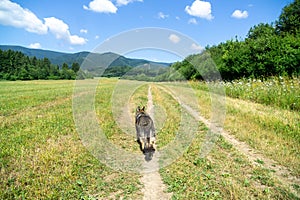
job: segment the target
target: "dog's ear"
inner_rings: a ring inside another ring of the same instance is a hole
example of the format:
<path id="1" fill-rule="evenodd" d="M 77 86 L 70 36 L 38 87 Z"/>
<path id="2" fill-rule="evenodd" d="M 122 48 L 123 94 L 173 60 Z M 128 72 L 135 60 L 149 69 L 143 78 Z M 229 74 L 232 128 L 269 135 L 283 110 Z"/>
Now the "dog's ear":
<path id="1" fill-rule="evenodd" d="M 136 112 L 140 112 L 141 108 L 140 110 L 140 106 L 138 106 L 136 110 Z"/>
<path id="2" fill-rule="evenodd" d="M 145 106 L 143 106 L 142 110 L 144 113 L 145 109 Z"/>

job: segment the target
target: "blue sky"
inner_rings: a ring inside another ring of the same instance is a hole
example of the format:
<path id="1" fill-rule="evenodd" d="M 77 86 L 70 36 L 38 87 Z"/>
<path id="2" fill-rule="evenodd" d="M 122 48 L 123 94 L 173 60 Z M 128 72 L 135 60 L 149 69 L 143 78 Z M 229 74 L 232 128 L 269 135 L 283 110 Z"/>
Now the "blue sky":
<path id="1" fill-rule="evenodd" d="M 110 38 L 114 38 L 127 32 L 137 29 L 150 28 L 148 27 L 166 29 L 170 30 L 170 34 L 166 39 L 178 44 L 182 35 L 187 36 L 192 40 L 199 51 L 204 47 L 208 45 L 213 45 L 237 37 L 243 39 L 251 27 L 262 22 L 267 23 L 274 22 L 280 14 L 283 7 L 293 0 L 191 0 L 62 0 L 0 0 L 0 44 L 12 45 L 66 52 L 93 51 Z M 182 59 L 185 55 L 175 55 L 170 52 L 157 49 L 142 49 L 126 53 L 126 57 L 133 57 L 144 58 L 156 61 L 172 62 Z M 135 39 L 131 37 L 130 42 L 135 42 Z M 172 34 L 173 30 L 178 34 Z M 148 39 L 153 39 L 150 35 Z M 123 46 L 122 42 L 118 45 Z"/>

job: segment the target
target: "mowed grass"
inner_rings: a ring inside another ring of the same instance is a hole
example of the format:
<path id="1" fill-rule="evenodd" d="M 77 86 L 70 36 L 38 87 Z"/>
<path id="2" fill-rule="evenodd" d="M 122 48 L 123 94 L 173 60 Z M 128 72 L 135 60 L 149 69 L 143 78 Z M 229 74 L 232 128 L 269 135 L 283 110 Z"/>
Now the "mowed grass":
<path id="1" fill-rule="evenodd" d="M 224 125 L 224 129 L 241 141 L 246 142 L 249 146 L 275 161 L 279 164 L 288 167 L 294 175 L 299 177 L 300 173 L 300 157 L 299 153 L 300 145 L 300 112 L 283 109 L 276 106 L 269 106 L 245 100 L 227 97 L 226 100 L 226 117 Z M 210 105 L 211 107 L 210 93 L 203 88 L 208 86 L 204 83 L 198 82 L 192 82 L 191 85 L 195 90 L 199 103 L 202 115 L 208 119 L 210 119 L 211 115 Z"/>
<path id="2" fill-rule="evenodd" d="M 1 103 L 0 140 L 0 199 L 91 199 L 95 198 L 102 199 L 116 199 L 120 197 L 128 198 L 137 195 L 139 186 L 136 175 L 128 174 L 114 171 L 102 164 L 90 154 L 83 145 L 75 129 L 72 112 L 72 103 L 73 81 L 30 81 L 28 82 L 0 82 Z M 107 85 L 113 86 L 116 80 L 106 82 Z"/>
<path id="3" fill-rule="evenodd" d="M 203 144 L 203 135 L 206 132 L 204 128 L 196 137 L 186 153 L 178 160 L 169 166 L 160 170 L 162 176 L 164 181 L 168 186 L 168 191 L 173 193 L 172 199 L 297 199 L 297 197 L 281 184 L 277 179 L 273 177 L 271 172 L 267 169 L 258 166 L 254 166 L 242 155 L 221 137 L 217 142 L 208 157 L 202 158 L 199 157 L 200 146 Z"/>
<path id="4" fill-rule="evenodd" d="M 0 178 L 0 199 L 138 199 L 142 198 L 140 178 L 140 174 L 115 171 L 98 161 L 83 145 L 74 125 L 72 106 L 72 98 L 74 81 L 25 81 L 23 82 L 0 82 Z M 171 164 L 161 169 L 160 173 L 169 191 L 174 193 L 172 199 L 298 199 L 290 191 L 273 176 L 273 172 L 259 165 L 255 166 L 244 156 L 230 144 L 220 137 L 208 157 L 200 158 L 199 153 L 207 132 L 207 128 L 199 121 L 194 140 L 181 156 Z M 191 83 L 193 90 L 187 90 L 187 84 L 179 83 L 138 83 L 134 81 L 120 81 L 116 79 L 101 79 L 96 91 L 95 107 L 98 120 L 101 127 L 109 140 L 120 147 L 130 152 L 141 153 L 136 142 L 133 134 L 126 133 L 119 125 L 114 116 L 112 99 L 118 83 L 122 86 L 130 85 L 137 86 L 125 103 L 129 103 L 128 107 L 120 107 L 120 109 L 127 109 L 131 117 L 122 120 L 133 122 L 134 114 L 137 105 L 147 104 L 148 87 L 151 86 L 154 108 L 154 115 L 158 136 L 158 150 L 163 149 L 175 139 L 181 119 L 182 109 L 177 102 L 164 88 L 172 87 L 178 91 L 189 105 L 195 109 L 199 104 L 200 114 L 209 119 L 211 107 L 210 93 Z M 299 127 L 299 113 L 232 98 L 226 98 L 227 114 L 225 124 L 225 130 L 234 135 L 240 140 L 245 142 L 264 155 L 289 168 L 294 175 L 299 175 L 299 141 L 294 137 Z M 122 105 L 122 99 L 115 105 Z M 295 189 L 300 188 L 295 184 Z"/>
<path id="5" fill-rule="evenodd" d="M 168 186 L 168 191 L 173 193 L 172 199 L 297 199 L 297 197 L 286 187 L 281 184 L 276 177 L 274 177 L 271 171 L 259 165 L 255 166 L 242 154 L 230 144 L 221 137 L 216 142 L 208 156 L 201 158 L 200 156 L 201 148 L 206 137 L 207 128 L 199 121 L 199 127 L 193 142 L 180 158 L 170 165 L 160 170 L 162 176 L 164 181 Z M 194 106 L 192 91 L 188 89 L 186 84 L 180 84 L 176 83 L 172 84 L 161 84 L 166 86 L 176 93 L 178 92 L 182 95 L 182 99 L 187 102 L 193 107 Z M 201 91 L 195 90 L 195 94 L 198 98 L 201 113 L 209 113 L 211 107 L 209 103 L 203 104 L 203 98 L 210 102 L 210 95 L 200 96 Z M 172 107 L 172 101 L 167 101 L 161 98 L 160 103 L 163 103 L 165 107 Z M 174 118 L 170 116 L 170 122 Z"/>
<path id="6" fill-rule="evenodd" d="M 71 81 L 24 81 L 8 82 L 0 82 L 0 89 L 1 93 L 0 100 L 0 117 L 8 116 L 13 114 L 17 114 L 21 113 L 21 111 L 25 112 L 30 109 L 35 108 L 39 105 L 45 105 L 59 99 L 63 100 L 65 98 L 69 98 L 72 91 L 72 86 L 73 82 Z"/>

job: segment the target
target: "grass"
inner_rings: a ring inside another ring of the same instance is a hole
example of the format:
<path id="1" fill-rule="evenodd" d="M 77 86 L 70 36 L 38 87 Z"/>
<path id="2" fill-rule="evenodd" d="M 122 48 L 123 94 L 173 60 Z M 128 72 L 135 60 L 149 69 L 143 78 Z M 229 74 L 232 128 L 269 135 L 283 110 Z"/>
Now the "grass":
<path id="1" fill-rule="evenodd" d="M 75 129 L 72 113 L 72 97 L 73 81 L 39 81 L 37 82 L 1 82 L 0 92 L 6 96 L 1 96 L 1 103 L 5 102 L 10 102 L 9 107 L 2 108 L 1 112 L 0 133 L 0 147 L 1 151 L 0 158 L 0 183 L 0 199 L 41 199 L 48 198 L 57 199 L 61 198 L 72 199 L 88 199 L 97 198 L 114 199 L 120 196 L 127 198 L 132 198 L 137 195 L 140 187 L 138 182 L 137 175 L 128 174 L 114 171 L 101 163 L 89 153 L 82 144 L 80 139 Z M 21 91 L 32 91 L 26 93 L 27 99 L 21 98 Z M 6 86 L 9 85 L 12 91 L 19 91 L 19 93 L 9 93 Z M 111 81 L 106 84 L 114 86 L 115 81 Z M 11 102 L 10 99 L 16 100 Z"/>
<path id="2" fill-rule="evenodd" d="M 256 79 L 242 79 L 234 81 L 228 82 L 224 82 L 216 83 L 222 85 L 226 91 L 226 95 L 230 97 L 246 100 L 253 102 L 284 109 L 289 110 L 300 111 L 300 77 L 279 77 L 272 77 L 264 80 Z M 198 85 L 198 89 L 208 90 L 206 85 Z"/>
<path id="3" fill-rule="evenodd" d="M 37 81 L 7 82 L 0 82 L 0 199 L 126 199 L 139 199 L 142 195 L 141 190 L 142 186 L 139 180 L 141 176 L 137 173 L 122 172 L 114 170 L 103 164 L 88 151 L 77 132 L 73 117 L 72 100 L 74 81 Z M 188 136 L 177 134 L 187 132 L 192 126 L 196 132 L 190 146 L 176 159 L 164 166 L 160 171 L 163 181 L 167 184 L 169 192 L 173 192 L 173 199 L 298 199 L 273 176 L 273 172 L 262 167 L 263 161 L 257 158 L 255 167 L 243 155 L 221 137 L 206 158 L 200 158 L 199 153 L 208 129 L 202 123 L 194 122 L 168 91 L 172 91 L 185 103 L 209 120 L 211 113 L 211 100 L 205 84 L 196 82 L 187 83 L 149 83 L 112 79 L 101 79 L 96 91 L 95 106 L 98 121 L 108 140 L 122 149 L 137 154 L 141 153 L 135 140 L 134 115 L 137 105 L 146 105 L 148 89 L 150 85 L 155 109 L 154 115 L 158 136 L 158 149 L 162 152 L 172 153 L 177 151 L 178 139 L 190 141 Z M 275 105 L 260 104 L 251 99 L 242 100 L 242 94 L 239 99 L 230 97 L 226 98 L 226 119 L 224 128 L 238 139 L 245 142 L 264 155 L 274 160 L 290 169 L 294 175 L 299 176 L 300 159 L 298 152 L 300 148 L 299 135 L 299 113 L 292 110 L 288 107 L 280 108 Z M 294 188 L 299 191 L 299 185 L 294 184 Z M 188 124 L 183 127 L 181 123 Z"/>
<path id="4" fill-rule="evenodd" d="M 173 199 L 293 199 L 297 198 L 274 177 L 271 171 L 258 166 L 254 166 L 242 155 L 221 137 L 207 157 L 200 159 L 199 155 L 207 130 L 202 124 L 198 124 L 201 129 L 197 135 L 192 144 L 184 155 L 174 163 L 160 171 L 163 177 L 163 179 L 169 186 L 169 191 L 173 193 Z M 249 126 L 249 121 L 253 121 L 252 128 L 256 130 L 258 134 L 264 134 L 261 129 L 257 130 L 256 128 L 262 126 L 257 121 L 249 120 L 249 116 L 240 114 L 245 113 L 249 113 L 251 109 L 256 108 L 250 103 L 235 99 L 227 98 L 226 102 L 227 106 L 227 114 L 225 124 L 225 129 L 230 132 L 237 130 L 241 131 L 240 136 L 247 134 L 248 139 L 255 139 L 251 145 L 270 158 L 276 157 L 279 164 L 287 160 L 279 159 L 278 154 L 282 154 L 289 152 L 288 157 L 283 158 L 292 161 L 292 165 L 284 164 L 297 175 L 297 155 L 295 149 L 288 147 L 278 150 L 276 146 L 263 146 L 264 148 L 260 146 L 262 142 L 271 141 L 273 140 L 265 136 L 267 139 L 256 138 L 259 135 L 253 135 Z M 194 85 L 204 83 L 190 83 L 194 90 L 190 90 L 187 85 L 175 83 L 166 84 L 184 103 L 195 109 L 209 120 L 211 113 L 211 96 L 206 90 L 198 89 L 207 86 L 203 85 Z M 260 121 L 267 123 L 272 111 L 260 110 L 264 116 Z M 240 108 L 238 111 L 231 111 L 232 106 L 248 105 L 249 107 Z M 278 135 L 276 142 L 283 142 L 282 136 Z M 298 145 L 294 137 L 293 144 Z M 251 117 L 258 117 L 254 113 Z M 270 110 L 275 108 L 268 107 Z M 265 108 L 267 106 L 259 105 Z"/>
<path id="5" fill-rule="evenodd" d="M 2 81 L 1 84 L 0 108 L 0 112 L 2 117 L 14 114 L 20 113 L 21 110 L 26 112 L 26 109 L 30 109 L 39 105 L 45 105 L 56 100 L 65 98 L 69 98 L 72 91 L 72 81 L 50 81 L 46 82 L 40 81 L 23 82 L 23 81 L 10 82 Z M 38 95 L 35 94 L 38 90 Z M 55 85 L 55 91 L 53 89 Z"/>
<path id="6" fill-rule="evenodd" d="M 299 169 L 300 159 L 298 152 L 300 145 L 299 135 L 300 129 L 300 114 L 297 112 L 266 105 L 234 98 L 226 97 L 226 117 L 224 125 L 225 130 L 236 136 L 238 140 L 243 141 L 266 156 L 291 169 L 293 174 L 298 176 L 300 173 Z M 205 83 L 195 82 L 190 84 L 195 88 L 199 103 L 201 112 L 208 120 L 211 116 L 210 109 L 211 104 L 210 95 L 206 88 Z"/>
<path id="7" fill-rule="evenodd" d="M 159 126 L 157 126 L 158 133 L 157 132 L 158 138 L 157 144 L 158 148 L 162 148 L 164 147 L 172 141 L 175 137 L 178 130 L 178 127 L 180 123 L 180 114 L 181 114 L 179 105 L 170 95 L 163 91 L 159 88 L 154 86 L 152 86 L 152 94 L 154 103 L 155 115 L 154 120 L 155 118 L 155 124 Z"/>
<path id="8" fill-rule="evenodd" d="M 295 199 L 296 197 L 292 194 L 275 179 L 272 176 L 268 170 L 250 164 L 245 157 L 238 152 L 221 138 L 207 158 L 199 158 L 199 146 L 203 141 L 203 135 L 205 132 L 205 128 L 202 131 L 198 132 L 197 136 L 188 150 L 179 160 L 160 171 L 164 180 L 168 185 L 168 191 L 173 193 L 172 199 Z"/>

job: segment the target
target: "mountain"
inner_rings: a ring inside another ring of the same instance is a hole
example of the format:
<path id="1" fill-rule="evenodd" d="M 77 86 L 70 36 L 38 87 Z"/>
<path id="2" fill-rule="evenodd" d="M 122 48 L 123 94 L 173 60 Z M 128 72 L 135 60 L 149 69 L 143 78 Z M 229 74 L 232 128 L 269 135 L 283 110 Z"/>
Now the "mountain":
<path id="1" fill-rule="evenodd" d="M 48 58 L 51 62 L 53 64 L 61 66 L 66 62 L 70 67 L 75 61 L 81 65 L 81 69 L 90 71 L 94 73 L 94 75 L 101 74 L 103 73 L 103 69 L 115 67 L 134 67 L 146 65 L 152 68 L 159 68 L 163 67 L 163 68 L 167 67 L 171 65 L 171 63 L 156 62 L 150 61 L 143 59 L 137 59 L 127 58 L 118 54 L 110 52 L 99 54 L 101 53 L 95 53 L 84 51 L 76 53 L 66 53 L 47 50 L 39 49 L 32 49 L 19 46 L 4 45 L 0 45 L 0 49 L 5 51 L 7 50 L 18 51 L 30 57 L 35 57 L 39 59 Z"/>

